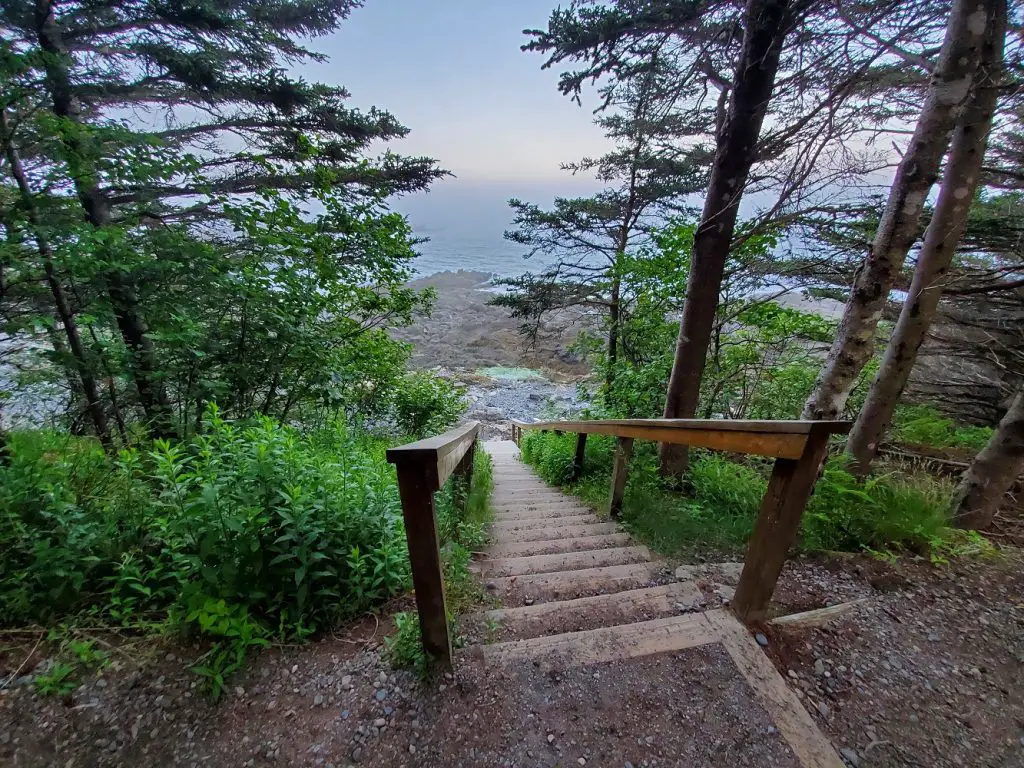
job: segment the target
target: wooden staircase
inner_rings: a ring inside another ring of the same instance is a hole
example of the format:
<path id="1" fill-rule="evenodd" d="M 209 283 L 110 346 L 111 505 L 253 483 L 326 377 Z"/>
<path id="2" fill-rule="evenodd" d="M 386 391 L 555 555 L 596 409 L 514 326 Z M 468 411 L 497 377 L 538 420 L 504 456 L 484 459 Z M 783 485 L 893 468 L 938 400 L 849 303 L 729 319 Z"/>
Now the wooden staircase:
<path id="1" fill-rule="evenodd" d="M 615 523 L 601 520 L 588 507 L 548 486 L 519 460 L 515 442 L 485 442 L 494 464 L 492 547 L 475 566 L 486 587 L 502 605 L 485 613 L 485 620 L 496 629 L 496 642 L 482 646 L 483 662 L 489 665 L 516 665 L 525 663 L 554 668 L 570 665 L 609 663 L 656 654 L 675 652 L 701 645 L 721 642 L 749 685 L 752 694 L 771 717 L 803 766 L 841 768 L 844 764 L 806 710 L 743 625 L 727 609 L 702 610 L 706 597 L 694 581 L 681 581 L 645 547 L 636 545 Z"/>

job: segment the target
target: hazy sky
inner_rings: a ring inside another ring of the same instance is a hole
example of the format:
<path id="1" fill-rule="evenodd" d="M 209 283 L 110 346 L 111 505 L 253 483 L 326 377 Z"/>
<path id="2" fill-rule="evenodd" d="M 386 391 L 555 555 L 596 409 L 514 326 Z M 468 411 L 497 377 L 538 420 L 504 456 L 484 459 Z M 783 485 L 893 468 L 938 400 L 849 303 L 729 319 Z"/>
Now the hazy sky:
<path id="1" fill-rule="evenodd" d="M 521 52 L 522 29 L 543 27 L 557 0 L 366 0 L 334 36 L 314 40 L 311 47 L 330 56 L 328 63 L 302 68 L 307 78 L 347 87 L 353 93 L 352 104 L 362 107 L 373 105 L 388 109 L 412 130 L 409 138 L 394 145 L 398 152 L 433 156 L 465 182 L 542 182 L 566 179 L 558 164 L 588 154 L 601 154 L 606 142 L 591 122 L 593 104 L 580 107 L 557 91 L 558 70 L 541 70 L 543 56 Z"/>

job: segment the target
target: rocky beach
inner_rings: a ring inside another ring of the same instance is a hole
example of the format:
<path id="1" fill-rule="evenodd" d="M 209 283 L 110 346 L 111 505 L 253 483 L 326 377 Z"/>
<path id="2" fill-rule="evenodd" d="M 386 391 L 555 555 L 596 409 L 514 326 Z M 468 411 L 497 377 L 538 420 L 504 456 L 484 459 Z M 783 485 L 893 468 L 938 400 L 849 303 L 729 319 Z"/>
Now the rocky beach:
<path id="1" fill-rule="evenodd" d="M 597 327 L 597 319 L 580 312 L 557 312 L 546 318 L 536 339 L 528 340 L 519 332 L 519 322 L 511 317 L 508 310 L 488 303 L 495 294 L 491 275 L 484 272 L 460 271 L 439 273 L 413 281 L 410 287 L 434 289 L 438 298 L 431 316 L 418 318 L 412 326 L 394 331 L 394 336 L 413 345 L 412 366 L 425 370 L 434 370 L 466 385 L 469 405 L 466 417 L 483 422 L 485 439 L 508 435 L 508 419 L 532 419 L 563 416 L 578 410 L 586 401 L 579 391 L 589 376 L 589 367 L 572 348 L 578 332 Z"/>

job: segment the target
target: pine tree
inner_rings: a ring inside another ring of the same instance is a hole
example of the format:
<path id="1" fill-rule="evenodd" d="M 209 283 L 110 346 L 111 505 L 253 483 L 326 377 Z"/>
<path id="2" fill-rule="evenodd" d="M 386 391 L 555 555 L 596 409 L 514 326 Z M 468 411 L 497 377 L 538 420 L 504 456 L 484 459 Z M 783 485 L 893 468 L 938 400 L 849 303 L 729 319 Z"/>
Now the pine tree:
<path id="1" fill-rule="evenodd" d="M 366 156 L 372 142 L 402 137 L 408 131 L 389 113 L 374 109 L 364 113 L 345 107 L 345 89 L 310 83 L 285 75 L 285 66 L 318 57 L 295 41 L 300 37 L 331 33 L 358 3 L 347 0 L 302 0 L 178 3 L 37 0 L 33 3 L 11 3 L 0 6 L 0 22 L 6 38 L 33 65 L 18 77 L 24 93 L 45 92 L 58 145 L 25 145 L 15 148 L 35 169 L 29 181 L 52 196 L 74 195 L 95 234 L 77 233 L 93 264 L 107 265 L 95 278 L 77 283 L 82 305 L 98 302 L 111 312 L 125 350 L 137 399 L 156 436 L 176 432 L 165 362 L 168 333 L 151 334 L 154 295 L 149 290 L 155 276 L 174 266 L 183 250 L 153 250 L 148 246 L 176 239 L 177 247 L 201 230 L 180 230 L 180 225 L 205 227 L 205 237 L 217 239 L 234 226 L 231 211 L 253 194 L 276 190 L 295 201 L 329 193 L 372 208 L 389 194 L 422 189 L 442 173 L 432 160 L 385 154 L 373 160 Z M 125 114 L 144 116 L 145 130 L 120 118 Z M 111 349 L 104 366 L 122 355 Z M 321 220 L 342 225 L 342 216 Z"/>
<path id="2" fill-rule="evenodd" d="M 599 116 L 596 121 L 616 148 L 600 158 L 588 158 L 562 166 L 573 174 L 593 173 L 607 188 L 588 198 L 556 198 L 553 208 L 546 210 L 518 199 L 509 200 L 516 216 L 505 238 L 529 248 L 528 258 L 540 254 L 555 260 L 541 272 L 499 281 L 510 290 L 491 302 L 511 308 L 513 316 L 522 320 L 522 333 L 535 339 L 545 314 L 575 306 L 596 309 L 603 315 L 606 335 L 605 388 L 611 388 L 621 343 L 622 329 L 632 299 L 623 283 L 626 256 L 639 256 L 650 243 L 650 231 L 682 208 L 684 197 L 703 188 L 707 153 L 701 146 L 681 148 L 681 140 L 692 134 L 693 127 L 672 111 L 672 104 L 663 100 L 668 88 L 655 56 L 643 77 L 610 95 L 608 103 L 615 112 Z"/>

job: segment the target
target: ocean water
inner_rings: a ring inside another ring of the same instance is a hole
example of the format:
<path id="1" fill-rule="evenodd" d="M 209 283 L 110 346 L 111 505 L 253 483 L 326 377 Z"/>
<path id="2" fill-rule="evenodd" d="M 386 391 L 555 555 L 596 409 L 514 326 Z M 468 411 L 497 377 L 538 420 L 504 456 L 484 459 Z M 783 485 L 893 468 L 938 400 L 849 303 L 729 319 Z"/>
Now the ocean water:
<path id="1" fill-rule="evenodd" d="M 538 271 L 551 262 L 543 254 L 526 259 L 527 248 L 504 239 L 503 232 L 511 226 L 513 214 L 507 202 L 509 198 L 514 197 L 548 207 L 557 195 L 571 196 L 591 194 L 596 188 L 595 182 L 570 179 L 566 182 L 529 184 L 466 182 L 457 179 L 444 181 L 434 185 L 430 191 L 400 199 L 394 203 L 394 208 L 408 217 L 416 236 L 429 239 L 416 248 L 421 254 L 414 265 L 421 276 L 462 269 L 486 272 L 502 277 L 517 276 L 529 271 Z"/>

